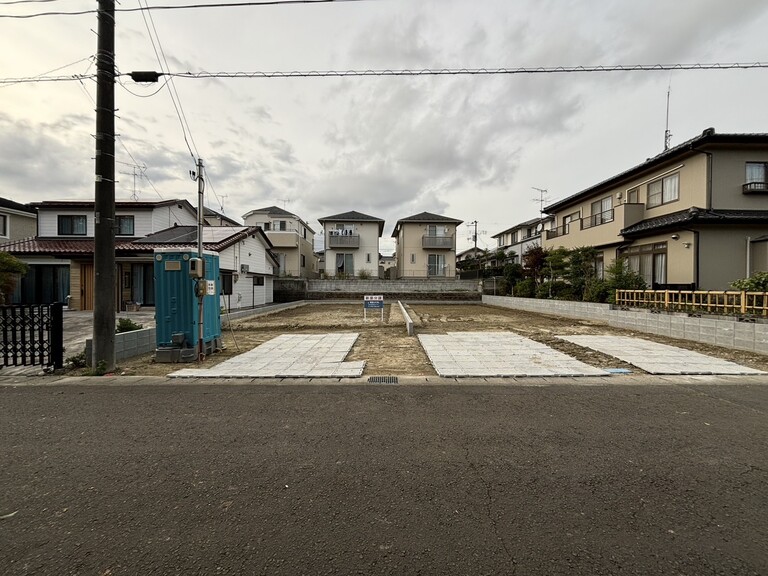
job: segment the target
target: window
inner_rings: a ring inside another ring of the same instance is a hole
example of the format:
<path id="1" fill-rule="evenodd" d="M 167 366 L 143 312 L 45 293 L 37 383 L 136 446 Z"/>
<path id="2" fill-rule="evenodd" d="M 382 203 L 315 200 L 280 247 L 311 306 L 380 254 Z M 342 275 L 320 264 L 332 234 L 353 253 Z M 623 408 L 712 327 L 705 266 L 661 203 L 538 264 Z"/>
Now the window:
<path id="1" fill-rule="evenodd" d="M 306 228 L 302 227 L 302 233 L 303 239 L 306 239 L 307 237 L 307 232 Z"/>
<path id="2" fill-rule="evenodd" d="M 262 225 L 264 231 L 270 231 L 271 229 L 271 223 L 269 222 L 267 222 Z"/>
<path id="3" fill-rule="evenodd" d="M 570 223 L 575 221 L 579 219 L 579 212 L 575 212 L 564 217 L 563 218 L 563 234 L 569 234 Z"/>
<path id="4" fill-rule="evenodd" d="M 415 254 L 412 253 L 410 256 L 410 263 L 413 264 L 415 263 Z"/>
<path id="5" fill-rule="evenodd" d="M 768 181 L 766 177 L 768 173 L 768 163 L 760 162 L 746 162 L 746 183 L 764 183 Z"/>
<path id="6" fill-rule="evenodd" d="M 604 255 L 601 253 L 596 256 L 594 264 L 596 278 L 601 280 L 605 280 L 604 267 Z"/>
<path id="7" fill-rule="evenodd" d="M 8 237 L 8 220 L 6 215 L 0 215 L 0 236 L 4 237 Z"/>
<path id="8" fill-rule="evenodd" d="M 627 191 L 627 203 L 631 203 L 635 204 L 638 203 L 639 199 L 639 188 L 633 188 L 633 189 Z"/>
<path id="9" fill-rule="evenodd" d="M 253 279 L 253 285 L 256 286 L 264 286 L 265 284 L 264 277 L 262 276 L 254 276 Z"/>
<path id="10" fill-rule="evenodd" d="M 428 276 L 444 276 L 446 267 L 445 264 L 445 255 L 441 254 L 428 254 Z"/>
<path id="11" fill-rule="evenodd" d="M 647 207 L 654 207 L 679 200 L 679 174 L 673 174 L 648 184 L 648 192 Z"/>
<path id="12" fill-rule="evenodd" d="M 649 288 L 661 284 L 666 284 L 667 280 L 667 246 L 666 242 L 629 247 L 621 251 L 619 255 L 627 259 L 630 270 L 640 275 L 645 281 Z"/>
<path id="13" fill-rule="evenodd" d="M 612 197 L 609 195 L 591 204 L 591 215 L 589 223 L 590 227 L 599 225 L 613 221 L 614 217 L 612 206 Z"/>
<path id="14" fill-rule="evenodd" d="M 354 275 L 354 265 L 353 254 L 336 253 L 336 269 L 337 275 Z"/>
<path id="15" fill-rule="evenodd" d="M 516 231 L 512 233 L 511 238 L 511 243 L 513 244 L 518 242 L 518 231 Z"/>
<path id="16" fill-rule="evenodd" d="M 301 262 L 301 266 L 302 268 L 306 266 L 306 263 L 305 256 L 303 253 L 300 257 Z"/>
<path id="17" fill-rule="evenodd" d="M 498 237 L 497 240 L 497 247 L 501 248 L 504 244 L 503 243 L 503 237 Z"/>
<path id="18" fill-rule="evenodd" d="M 428 225 L 428 236 L 433 237 L 437 236 L 442 237 L 447 235 L 447 227 L 440 225 Z"/>
<path id="19" fill-rule="evenodd" d="M 285 221 L 280 221 L 278 222 L 279 226 L 279 231 L 286 231 L 287 229 L 287 222 Z"/>
<path id="20" fill-rule="evenodd" d="M 85 215 L 58 215 L 58 235 L 79 235 L 86 236 L 87 220 Z"/>
<path id="21" fill-rule="evenodd" d="M 116 218 L 116 235 L 129 236 L 134 236 L 134 215 L 120 216 L 119 214 Z"/>
<path id="22" fill-rule="evenodd" d="M 371 255 L 372 254 L 368 253 L 366 255 L 366 263 L 370 263 L 371 261 Z"/>

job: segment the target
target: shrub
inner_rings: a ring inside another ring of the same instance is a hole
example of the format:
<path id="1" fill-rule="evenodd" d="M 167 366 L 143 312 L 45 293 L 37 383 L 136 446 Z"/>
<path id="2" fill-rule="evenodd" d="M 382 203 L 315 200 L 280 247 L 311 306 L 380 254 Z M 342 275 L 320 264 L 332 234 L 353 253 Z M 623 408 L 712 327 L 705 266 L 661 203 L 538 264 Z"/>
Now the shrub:
<path id="1" fill-rule="evenodd" d="M 358 278 L 362 280 L 367 280 L 371 279 L 372 275 L 371 271 L 367 269 L 361 269 L 358 273 Z"/>
<path id="2" fill-rule="evenodd" d="M 646 284 L 643 278 L 638 274 L 629 268 L 629 264 L 625 258 L 618 258 L 611 263 L 606 269 L 606 281 L 608 293 L 607 300 L 611 303 L 615 303 L 615 290 L 642 290 L 646 288 Z"/>
<path id="3" fill-rule="evenodd" d="M 736 280 L 729 285 L 736 290 L 741 290 L 753 292 L 768 292 L 768 272 L 762 271 L 764 272 L 757 272 L 748 278 Z"/>
<path id="4" fill-rule="evenodd" d="M 545 299 L 555 299 L 564 300 L 571 299 L 572 295 L 572 290 L 569 284 L 561 280 L 551 281 L 545 282 L 538 286 L 536 290 L 536 298 Z"/>
<path id="5" fill-rule="evenodd" d="M 117 324 L 116 333 L 121 333 L 133 331 L 142 329 L 143 325 L 135 322 L 129 318 L 119 318 Z"/>
<path id="6" fill-rule="evenodd" d="M 74 355 L 66 358 L 65 362 L 73 368 L 82 368 L 86 366 L 86 354 L 85 349 L 79 353 Z"/>
<path id="7" fill-rule="evenodd" d="M 528 278 L 514 285 L 513 292 L 514 296 L 518 297 L 529 298 L 533 298 L 536 293 L 536 284 L 534 278 Z"/>
<path id="8" fill-rule="evenodd" d="M 590 278 L 585 282 L 584 289 L 583 300 L 589 302 L 605 303 L 607 301 L 609 294 L 609 289 L 606 281 L 595 278 Z"/>

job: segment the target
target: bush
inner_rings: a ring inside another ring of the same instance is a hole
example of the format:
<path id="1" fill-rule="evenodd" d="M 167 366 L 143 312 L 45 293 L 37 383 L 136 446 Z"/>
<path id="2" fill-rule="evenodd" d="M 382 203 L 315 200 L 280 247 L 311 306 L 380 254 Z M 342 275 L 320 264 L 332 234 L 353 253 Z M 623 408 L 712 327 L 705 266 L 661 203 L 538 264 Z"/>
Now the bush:
<path id="1" fill-rule="evenodd" d="M 143 325 L 135 322 L 129 318 L 119 318 L 117 324 L 115 332 L 120 333 L 128 332 L 142 329 Z"/>
<path id="2" fill-rule="evenodd" d="M 584 290 L 583 300 L 589 302 L 605 303 L 608 299 L 609 293 L 609 288 L 606 281 L 595 278 L 591 278 L 585 283 Z"/>
<path id="3" fill-rule="evenodd" d="M 367 280 L 371 279 L 372 275 L 371 271 L 367 269 L 361 269 L 358 273 L 358 278 L 362 280 Z"/>
<path id="4" fill-rule="evenodd" d="M 535 293 L 536 298 L 545 299 L 550 299 L 567 300 L 572 298 L 572 289 L 570 285 L 564 281 L 556 280 L 557 281 L 545 282 L 538 286 Z"/>
<path id="5" fill-rule="evenodd" d="M 736 280 L 729 285 L 736 290 L 741 290 L 753 292 L 768 292 L 768 272 L 757 272 L 748 278 Z"/>
<path id="6" fill-rule="evenodd" d="M 528 278 L 514 285 L 513 292 L 514 296 L 518 297 L 527 298 L 533 298 L 536 293 L 536 286 L 534 278 Z"/>
<path id="7" fill-rule="evenodd" d="M 608 292 L 607 301 L 611 303 L 615 303 L 615 294 L 616 290 L 642 290 L 646 288 L 646 284 L 643 278 L 638 274 L 629 268 L 629 264 L 625 258 L 618 258 L 609 265 L 606 270 L 606 283 Z"/>

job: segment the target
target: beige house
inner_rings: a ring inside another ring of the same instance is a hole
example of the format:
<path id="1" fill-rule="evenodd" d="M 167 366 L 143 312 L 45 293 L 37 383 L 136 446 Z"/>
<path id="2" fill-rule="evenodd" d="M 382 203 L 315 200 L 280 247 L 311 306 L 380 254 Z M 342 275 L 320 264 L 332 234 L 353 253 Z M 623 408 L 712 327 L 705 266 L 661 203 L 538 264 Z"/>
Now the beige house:
<path id="1" fill-rule="evenodd" d="M 314 251 L 314 231 L 306 222 L 296 215 L 276 206 L 272 206 L 250 211 L 242 216 L 246 226 L 260 226 L 274 247 L 273 251 L 279 262 L 279 276 L 286 276 L 314 278 L 319 277 L 318 260 Z"/>
<path id="2" fill-rule="evenodd" d="M 364 271 L 372 278 L 377 278 L 379 274 L 379 238 L 382 236 L 385 220 L 353 211 L 318 219 L 323 227 L 325 254 L 325 274 L 329 277 L 352 277 L 359 276 Z"/>
<path id="3" fill-rule="evenodd" d="M 544 233 L 542 244 L 545 248 L 594 246 L 600 252 L 596 264 L 599 275 L 616 257 L 626 257 L 632 269 L 642 275 L 649 287 L 679 289 L 724 290 L 733 280 L 748 276 L 755 271 L 768 269 L 765 252 L 765 237 L 768 233 L 768 134 L 719 134 L 708 128 L 700 135 L 587 189 L 545 207 L 545 211 L 555 218 L 554 227 Z"/>
<path id="4" fill-rule="evenodd" d="M 0 243 L 21 239 L 35 235 L 36 229 L 37 214 L 35 209 L 28 205 L 21 204 L 5 198 L 0 198 Z"/>
<path id="5" fill-rule="evenodd" d="M 396 241 L 397 278 L 428 278 L 433 277 L 456 278 L 456 230 L 463 221 L 426 212 L 398 220 L 392 234 Z"/>

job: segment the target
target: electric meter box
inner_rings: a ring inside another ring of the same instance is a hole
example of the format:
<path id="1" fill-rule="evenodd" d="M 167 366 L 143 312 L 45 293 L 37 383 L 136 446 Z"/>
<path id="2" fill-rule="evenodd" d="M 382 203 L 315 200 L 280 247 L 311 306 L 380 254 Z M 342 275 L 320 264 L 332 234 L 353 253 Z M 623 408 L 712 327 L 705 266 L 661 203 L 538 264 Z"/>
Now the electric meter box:
<path id="1" fill-rule="evenodd" d="M 196 359 L 196 355 L 183 350 L 197 350 L 199 338 L 199 314 L 197 288 L 199 282 L 203 284 L 203 341 L 206 355 L 222 349 L 221 334 L 220 301 L 219 256 L 217 252 L 205 251 L 201 262 L 198 258 L 198 252 L 193 249 L 184 250 L 166 248 L 154 250 L 155 302 L 157 361 L 175 362 Z M 216 286 L 212 295 L 207 288 L 212 282 Z M 197 275 L 205 271 L 203 276 Z"/>

